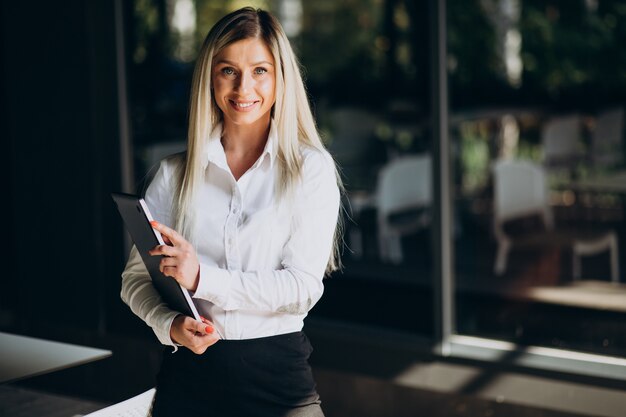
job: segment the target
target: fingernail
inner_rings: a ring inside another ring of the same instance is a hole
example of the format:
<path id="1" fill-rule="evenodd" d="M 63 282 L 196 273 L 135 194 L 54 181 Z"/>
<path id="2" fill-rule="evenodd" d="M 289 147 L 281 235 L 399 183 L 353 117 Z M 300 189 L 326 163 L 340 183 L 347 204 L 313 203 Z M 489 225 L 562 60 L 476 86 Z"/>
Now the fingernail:
<path id="1" fill-rule="evenodd" d="M 208 334 L 213 333 L 214 329 L 212 327 L 208 326 L 205 327 L 205 332 Z"/>
<path id="2" fill-rule="evenodd" d="M 151 226 L 155 227 L 158 226 L 158 222 L 154 220 L 153 220 L 151 221 L 150 222 Z"/>

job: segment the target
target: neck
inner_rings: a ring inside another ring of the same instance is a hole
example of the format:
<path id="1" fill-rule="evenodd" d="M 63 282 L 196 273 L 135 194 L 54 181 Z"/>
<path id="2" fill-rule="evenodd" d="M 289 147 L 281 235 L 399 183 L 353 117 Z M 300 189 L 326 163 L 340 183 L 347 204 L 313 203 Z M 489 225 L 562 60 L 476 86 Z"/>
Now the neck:
<path id="1" fill-rule="evenodd" d="M 222 135 L 222 143 L 227 154 L 230 154 L 243 156 L 253 154 L 260 155 L 265 147 L 269 135 L 270 125 L 269 120 L 261 120 L 251 125 L 235 125 L 225 120 Z"/>

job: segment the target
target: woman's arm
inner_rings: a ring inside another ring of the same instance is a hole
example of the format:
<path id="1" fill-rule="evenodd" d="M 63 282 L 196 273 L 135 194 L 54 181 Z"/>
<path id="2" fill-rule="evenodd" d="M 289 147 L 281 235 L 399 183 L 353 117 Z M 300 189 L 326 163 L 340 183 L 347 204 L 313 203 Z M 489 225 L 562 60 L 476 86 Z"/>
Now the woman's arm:
<path id="1" fill-rule="evenodd" d="M 170 335 L 172 323 L 180 313 L 172 310 L 165 304 L 153 285 L 148 272 L 137 250 L 133 245 L 125 269 L 122 274 L 121 297 L 134 313 L 151 327 L 162 344 L 176 346 Z M 145 198 L 154 216 L 161 221 L 169 224 L 171 208 L 172 183 L 171 164 L 174 160 L 163 160 L 158 170 L 146 191 Z"/>
<path id="2" fill-rule="evenodd" d="M 147 270 L 136 247 L 133 245 L 126 267 L 122 274 L 122 279 L 121 298 L 131 309 L 135 315 L 136 315 L 152 328 L 160 342 L 165 345 L 175 346 L 175 343 L 171 340 L 170 333 L 172 322 L 179 313 L 169 309 L 153 286 Z"/>

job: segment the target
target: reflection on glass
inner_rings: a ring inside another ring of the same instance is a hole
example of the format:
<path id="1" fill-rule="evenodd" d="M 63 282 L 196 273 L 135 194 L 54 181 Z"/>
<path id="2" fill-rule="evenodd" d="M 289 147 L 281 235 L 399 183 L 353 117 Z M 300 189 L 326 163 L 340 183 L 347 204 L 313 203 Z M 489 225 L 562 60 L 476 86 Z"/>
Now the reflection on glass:
<path id="1" fill-rule="evenodd" d="M 346 249 L 344 253 L 344 271 L 328 280 L 325 297 L 314 315 L 428 336 L 433 334 L 432 291 L 431 211 L 433 203 L 432 160 L 429 122 L 427 8 L 424 2 L 385 1 L 373 1 L 304 3 L 304 22 L 299 44 L 319 124 L 330 150 L 341 168 L 346 188 L 344 203 L 346 210 Z M 371 306 L 372 314 L 363 313 L 364 306 Z"/>
<path id="2" fill-rule="evenodd" d="M 626 79 L 622 63 L 626 59 L 624 22 L 626 11 L 621 1 L 570 2 L 523 0 L 494 0 L 475 2 L 448 0 L 449 76 L 451 94 L 450 125 L 455 171 L 455 222 L 456 330 L 460 334 L 508 340 L 524 345 L 541 345 L 613 355 L 626 354 L 626 285 L 625 266 L 621 264 L 626 244 L 626 162 L 624 158 Z"/>

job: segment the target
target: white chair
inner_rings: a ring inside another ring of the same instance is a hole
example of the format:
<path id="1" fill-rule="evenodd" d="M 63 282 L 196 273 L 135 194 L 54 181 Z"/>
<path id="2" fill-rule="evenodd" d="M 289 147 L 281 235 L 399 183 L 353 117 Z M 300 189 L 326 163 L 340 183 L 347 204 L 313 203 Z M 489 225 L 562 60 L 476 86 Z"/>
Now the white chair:
<path id="1" fill-rule="evenodd" d="M 570 172 L 574 167 L 575 163 L 579 161 L 583 156 L 582 131 L 582 120 L 579 114 L 552 118 L 543 125 L 541 132 L 541 139 L 543 155 L 543 164 L 551 171 L 564 170 Z"/>
<path id="2" fill-rule="evenodd" d="M 623 146 L 622 146 L 624 131 L 624 107 L 619 107 L 613 109 L 607 110 L 599 114 L 596 120 L 594 130 L 592 131 L 591 144 L 591 153 L 592 163 L 596 166 L 611 167 L 622 164 L 623 160 Z"/>
<path id="3" fill-rule="evenodd" d="M 430 219 L 429 211 L 432 201 L 432 164 L 430 155 L 424 154 L 395 159 L 383 167 L 379 173 L 378 178 L 376 199 L 379 249 L 381 260 L 396 263 L 401 263 L 403 259 L 401 240 L 402 236 L 419 230 L 428 226 Z M 409 218 L 394 221 L 394 215 L 399 215 L 403 213 L 408 213 Z"/>
<path id="4" fill-rule="evenodd" d="M 611 259 L 611 278 L 615 283 L 619 278 L 618 249 L 617 235 L 613 230 L 584 233 L 578 230 L 555 230 L 553 215 L 549 202 L 549 198 L 544 169 L 539 165 L 529 161 L 499 160 L 494 165 L 494 213 L 493 230 L 498 245 L 494 267 L 495 275 L 502 275 L 506 272 L 509 254 L 513 246 L 525 247 L 547 245 L 570 246 L 573 253 L 573 279 L 579 279 L 581 275 L 581 257 L 599 254 L 609 250 Z M 535 230 L 519 236 L 511 236 L 505 229 L 505 224 L 514 220 L 526 218 L 536 215 L 543 225 L 543 230 Z"/>

